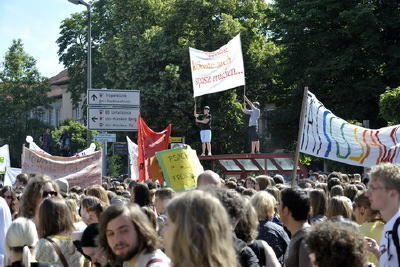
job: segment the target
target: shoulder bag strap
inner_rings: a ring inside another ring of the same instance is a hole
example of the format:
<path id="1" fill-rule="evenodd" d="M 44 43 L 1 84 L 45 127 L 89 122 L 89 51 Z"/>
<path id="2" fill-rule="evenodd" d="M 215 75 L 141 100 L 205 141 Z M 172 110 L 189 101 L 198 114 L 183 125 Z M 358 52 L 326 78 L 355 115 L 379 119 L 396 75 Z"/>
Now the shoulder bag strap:
<path id="1" fill-rule="evenodd" d="M 51 243 L 55 250 L 57 254 L 58 255 L 61 262 L 64 267 L 68 267 L 68 264 L 65 257 L 62 253 L 60 247 L 50 238 L 46 237 L 45 239 L 49 241 Z"/>

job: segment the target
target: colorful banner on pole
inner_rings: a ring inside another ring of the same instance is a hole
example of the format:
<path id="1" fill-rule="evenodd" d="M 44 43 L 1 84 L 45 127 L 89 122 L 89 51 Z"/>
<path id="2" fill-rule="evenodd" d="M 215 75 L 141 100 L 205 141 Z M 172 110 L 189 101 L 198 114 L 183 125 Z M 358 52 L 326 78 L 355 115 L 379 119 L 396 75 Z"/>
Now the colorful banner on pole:
<path id="1" fill-rule="evenodd" d="M 357 166 L 370 167 L 381 162 L 385 162 L 400 163 L 399 155 L 400 149 L 399 129 L 400 125 L 378 129 L 368 129 L 349 123 L 342 119 L 336 116 L 321 103 L 313 94 L 309 92 L 307 102 L 307 108 L 304 115 L 303 132 L 301 143 L 300 152 L 316 156 Z"/>
<path id="2" fill-rule="evenodd" d="M 41 152 L 32 150 L 24 147 L 22 157 L 22 173 L 38 173 L 47 175 L 54 179 L 64 178 L 68 180 L 70 187 L 77 185 L 83 188 L 96 184 L 101 185 L 102 179 L 102 169 L 101 150 L 85 156 L 79 157 L 62 157 L 47 155 Z"/>
<path id="3" fill-rule="evenodd" d="M 240 86 L 245 85 L 245 79 L 243 59 L 240 38 L 240 34 L 239 34 L 226 44 L 217 50 L 212 52 L 207 52 L 199 50 L 193 48 L 189 48 L 194 96 L 195 97 L 203 95 L 222 91 Z"/>
<path id="4" fill-rule="evenodd" d="M 160 165 L 163 172 L 163 175 L 167 183 L 167 185 L 176 191 L 180 192 L 196 188 L 197 184 L 197 176 L 204 171 L 202 166 L 197 156 L 196 151 L 190 148 L 190 146 L 185 146 L 187 147 L 168 150 L 161 151 L 156 153 L 157 160 Z"/>

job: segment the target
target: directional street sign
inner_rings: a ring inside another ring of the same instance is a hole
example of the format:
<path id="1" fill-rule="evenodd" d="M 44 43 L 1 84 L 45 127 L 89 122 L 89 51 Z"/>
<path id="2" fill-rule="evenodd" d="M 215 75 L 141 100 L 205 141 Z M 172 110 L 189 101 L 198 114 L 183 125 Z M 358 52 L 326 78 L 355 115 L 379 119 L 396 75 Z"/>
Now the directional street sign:
<path id="1" fill-rule="evenodd" d="M 90 130 L 115 131 L 137 131 L 137 120 L 139 113 L 139 108 L 130 107 L 122 108 L 96 107 L 88 107 L 88 126 Z"/>
<path id="2" fill-rule="evenodd" d="M 94 137 L 97 142 L 116 142 L 116 134 L 110 133 L 112 134 L 108 133 L 101 133 L 99 134 L 95 134 Z"/>
<path id="3" fill-rule="evenodd" d="M 136 90 L 122 90 L 114 89 L 110 90 L 106 89 L 88 89 L 87 95 L 88 101 L 88 105 L 98 105 L 121 106 L 140 106 L 140 91 Z"/>

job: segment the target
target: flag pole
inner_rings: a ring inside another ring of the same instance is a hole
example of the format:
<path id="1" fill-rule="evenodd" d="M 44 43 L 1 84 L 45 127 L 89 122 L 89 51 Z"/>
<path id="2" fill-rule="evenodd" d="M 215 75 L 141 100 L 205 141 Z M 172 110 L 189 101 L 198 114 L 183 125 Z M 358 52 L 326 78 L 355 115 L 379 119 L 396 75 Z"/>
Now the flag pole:
<path id="1" fill-rule="evenodd" d="M 300 115 L 299 126 L 297 142 L 295 155 L 294 160 L 293 174 L 292 175 L 291 186 L 293 187 L 297 185 L 297 179 L 296 181 L 297 174 L 297 170 L 299 158 L 300 142 L 303 132 L 304 117 L 307 101 L 308 89 L 307 85 L 305 88 L 304 86 L 303 98 Z"/>

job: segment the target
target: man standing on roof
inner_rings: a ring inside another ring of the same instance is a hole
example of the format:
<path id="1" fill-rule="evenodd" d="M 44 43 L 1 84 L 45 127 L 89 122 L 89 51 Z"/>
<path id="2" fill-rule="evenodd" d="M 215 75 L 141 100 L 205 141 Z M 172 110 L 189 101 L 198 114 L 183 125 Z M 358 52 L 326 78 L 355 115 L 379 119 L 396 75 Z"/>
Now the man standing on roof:
<path id="1" fill-rule="evenodd" d="M 249 121 L 248 128 L 249 139 L 251 143 L 251 152 L 252 154 L 256 153 L 260 153 L 260 146 L 258 134 L 258 122 L 260 115 L 259 102 L 251 102 L 245 95 L 244 97 L 244 101 L 242 109 L 243 109 L 244 113 L 245 113 L 251 116 L 250 117 Z M 250 110 L 246 108 L 246 103 L 250 106 Z"/>
<path id="2" fill-rule="evenodd" d="M 203 110 L 203 114 L 196 114 L 195 112 L 194 116 L 196 117 L 196 123 L 199 123 L 200 127 L 200 136 L 202 144 L 202 152 L 201 156 L 205 156 L 206 154 L 206 148 L 208 153 L 207 155 L 209 156 L 213 155 L 211 153 L 211 135 L 212 137 L 211 128 L 211 114 L 209 113 L 210 109 L 210 107 L 209 106 L 205 106 Z"/>

